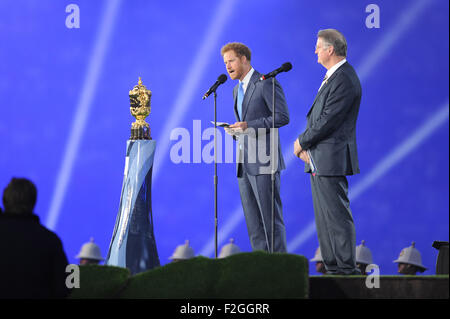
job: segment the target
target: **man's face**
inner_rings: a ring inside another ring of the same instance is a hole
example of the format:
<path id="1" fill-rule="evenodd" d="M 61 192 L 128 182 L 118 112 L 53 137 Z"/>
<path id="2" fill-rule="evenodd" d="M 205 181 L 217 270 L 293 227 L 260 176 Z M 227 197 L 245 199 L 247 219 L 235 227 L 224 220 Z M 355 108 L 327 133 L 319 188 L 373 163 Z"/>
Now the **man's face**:
<path id="1" fill-rule="evenodd" d="M 326 66 L 330 58 L 332 51 L 332 47 L 327 44 L 323 42 L 322 38 L 318 38 L 316 43 L 315 54 L 317 54 L 318 59 L 318 63 L 323 64 L 321 65 Z"/>
<path id="2" fill-rule="evenodd" d="M 356 265 L 359 270 L 360 270 L 362 275 L 365 275 L 366 273 L 367 264 L 365 264 L 357 263 Z"/>
<path id="3" fill-rule="evenodd" d="M 99 261 L 97 260 L 89 259 L 85 258 L 81 258 L 79 263 L 80 265 L 84 265 L 99 264 Z"/>
<path id="4" fill-rule="evenodd" d="M 398 273 L 406 275 L 414 275 L 416 274 L 416 270 L 414 266 L 409 264 L 402 263 L 398 263 Z"/>
<path id="5" fill-rule="evenodd" d="M 316 263 L 315 267 L 317 272 L 320 273 L 326 274 L 324 273 L 326 273 L 326 269 L 323 262 L 316 262 Z"/>
<path id="6" fill-rule="evenodd" d="M 245 76 L 245 72 L 247 64 L 248 64 L 247 60 L 245 56 L 238 57 L 234 51 L 230 49 L 230 51 L 225 52 L 223 56 L 224 62 L 228 73 L 231 79 L 235 80 L 236 79 L 242 80 Z"/>

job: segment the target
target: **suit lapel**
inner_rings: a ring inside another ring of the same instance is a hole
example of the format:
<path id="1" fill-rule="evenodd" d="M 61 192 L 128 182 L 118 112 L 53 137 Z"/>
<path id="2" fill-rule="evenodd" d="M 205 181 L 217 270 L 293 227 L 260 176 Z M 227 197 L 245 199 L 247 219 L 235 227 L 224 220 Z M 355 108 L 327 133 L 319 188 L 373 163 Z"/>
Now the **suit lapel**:
<path id="1" fill-rule="evenodd" d="M 308 117 L 313 109 L 318 97 L 320 97 L 325 90 L 330 84 L 330 82 L 334 80 L 334 79 L 342 70 L 344 66 L 347 62 L 346 62 L 334 72 L 330 78 L 324 83 L 318 92 L 314 100 L 312 105 L 307 114 L 307 118 Z"/>
<path id="2" fill-rule="evenodd" d="M 255 88 L 256 87 L 255 82 L 257 82 L 260 76 L 260 74 L 255 70 L 250 80 L 245 93 L 242 108 L 242 117 L 241 121 L 243 121 L 247 112 L 249 102 L 254 92 Z"/>
<path id="3" fill-rule="evenodd" d="M 307 118 L 308 117 L 314 107 L 315 104 L 318 98 L 323 92 L 324 91 L 326 86 L 328 86 L 328 82 L 329 82 L 332 77 L 333 79 L 334 73 L 333 75 L 329 80 L 328 79 L 326 83 L 324 83 L 318 92 L 314 100 L 312 105 L 307 114 Z"/>
<path id="4" fill-rule="evenodd" d="M 240 121 L 242 120 L 239 117 L 237 109 L 237 97 L 239 84 L 235 86 L 233 91 L 234 107 L 234 111 L 235 115 L 239 122 Z"/>

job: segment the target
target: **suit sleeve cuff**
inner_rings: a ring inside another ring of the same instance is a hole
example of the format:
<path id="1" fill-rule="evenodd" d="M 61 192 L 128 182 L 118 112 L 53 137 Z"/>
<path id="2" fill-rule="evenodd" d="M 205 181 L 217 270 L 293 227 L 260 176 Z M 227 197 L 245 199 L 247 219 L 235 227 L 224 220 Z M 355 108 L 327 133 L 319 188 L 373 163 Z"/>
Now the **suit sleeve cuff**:
<path id="1" fill-rule="evenodd" d="M 302 149 L 303 150 L 307 150 L 307 149 L 306 145 L 302 142 L 302 135 L 300 135 L 297 139 Z"/>

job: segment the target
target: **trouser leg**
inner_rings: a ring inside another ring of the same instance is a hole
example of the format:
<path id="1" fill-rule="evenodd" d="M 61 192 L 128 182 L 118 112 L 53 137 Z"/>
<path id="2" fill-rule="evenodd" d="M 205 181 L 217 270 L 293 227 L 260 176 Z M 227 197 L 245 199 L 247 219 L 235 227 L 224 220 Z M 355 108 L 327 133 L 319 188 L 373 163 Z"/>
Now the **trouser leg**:
<path id="1" fill-rule="evenodd" d="M 270 251 L 272 234 L 272 188 L 271 175 L 260 175 L 254 176 L 244 173 L 241 178 L 238 178 L 239 182 L 239 187 L 250 240 L 252 245 L 252 250 L 261 250 Z M 274 211 L 274 221 L 275 225 L 274 240 L 274 251 L 279 252 L 286 252 L 286 236 L 285 227 L 282 214 L 282 208 L 280 194 L 280 178 L 279 173 L 275 173 L 275 179 L 274 196 L 275 200 Z"/>
<path id="2" fill-rule="evenodd" d="M 315 215 L 317 232 L 322 255 L 327 270 L 332 272 L 336 271 L 346 273 L 350 273 L 354 271 L 356 267 L 355 257 L 356 253 L 356 240 L 354 223 L 349 203 L 348 194 L 348 183 L 345 176 L 311 176 L 311 182 L 313 197 L 314 211 Z"/>

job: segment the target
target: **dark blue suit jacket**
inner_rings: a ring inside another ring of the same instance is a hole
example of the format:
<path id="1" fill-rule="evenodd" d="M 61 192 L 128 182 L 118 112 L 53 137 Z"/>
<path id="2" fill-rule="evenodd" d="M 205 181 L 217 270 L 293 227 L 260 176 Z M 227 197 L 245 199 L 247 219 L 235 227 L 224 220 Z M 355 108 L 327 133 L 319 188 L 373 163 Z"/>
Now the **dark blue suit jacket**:
<path id="1" fill-rule="evenodd" d="M 307 116 L 307 129 L 297 138 L 303 150 L 310 150 L 313 161 L 317 169 L 316 174 L 324 176 L 333 176 L 352 175 L 360 172 L 357 152 L 356 137 L 356 125 L 362 94 L 360 82 L 356 72 L 350 64 L 347 62 L 336 70 L 319 91 Z M 305 172 L 311 172 L 310 167 L 307 163 L 305 166 Z"/>
<path id="2" fill-rule="evenodd" d="M 241 159 L 244 171 L 251 175 L 271 174 L 270 157 L 270 147 L 271 143 L 270 130 L 272 126 L 272 114 L 273 96 L 272 79 L 260 81 L 261 74 L 255 70 L 250 80 L 244 96 L 242 108 L 242 119 L 240 119 L 237 110 L 237 99 L 239 84 L 235 86 L 233 91 L 234 103 L 234 110 L 237 121 L 243 121 L 247 122 L 249 134 L 240 135 L 238 139 L 241 146 L 238 150 L 238 159 Z M 277 172 L 285 168 L 285 164 L 283 158 L 277 128 L 281 127 L 289 123 L 289 114 L 284 93 L 278 81 L 275 78 L 275 127 L 277 132 L 275 136 L 276 152 L 274 159 L 275 172 Z"/>

